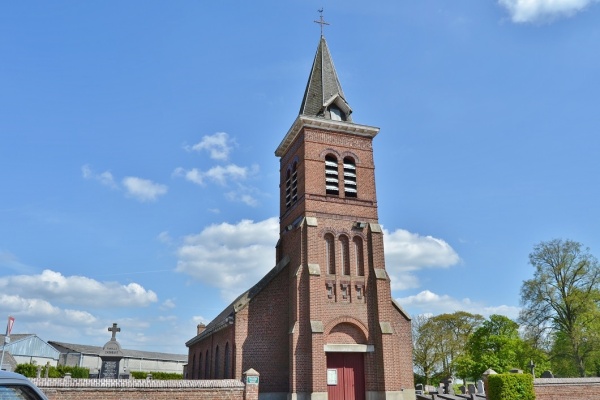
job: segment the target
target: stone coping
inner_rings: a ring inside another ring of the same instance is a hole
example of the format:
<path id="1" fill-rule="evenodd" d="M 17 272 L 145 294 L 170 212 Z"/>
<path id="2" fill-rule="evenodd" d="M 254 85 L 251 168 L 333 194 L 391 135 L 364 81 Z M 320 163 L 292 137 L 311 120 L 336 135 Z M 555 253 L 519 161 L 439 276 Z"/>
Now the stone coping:
<path id="1" fill-rule="evenodd" d="M 592 384 L 596 385 L 600 385 L 600 377 L 590 377 L 586 378 L 538 378 L 534 379 L 534 386 L 553 385 L 588 385 Z"/>
<path id="2" fill-rule="evenodd" d="M 157 380 L 135 379 L 79 379 L 73 378 L 69 379 L 59 378 L 31 378 L 30 380 L 37 386 L 41 388 L 130 388 L 135 389 L 152 388 L 156 389 L 165 388 L 165 389 L 176 388 L 209 389 L 238 389 L 243 390 L 245 386 L 240 380 L 233 379 L 217 380 Z"/>

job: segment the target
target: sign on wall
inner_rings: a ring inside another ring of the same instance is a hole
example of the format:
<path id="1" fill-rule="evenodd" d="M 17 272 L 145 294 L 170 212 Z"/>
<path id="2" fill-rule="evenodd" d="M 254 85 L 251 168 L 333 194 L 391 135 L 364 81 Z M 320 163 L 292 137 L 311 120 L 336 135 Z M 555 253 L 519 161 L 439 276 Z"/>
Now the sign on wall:
<path id="1" fill-rule="evenodd" d="M 338 382 L 337 369 L 327 369 L 327 385 L 337 385 Z"/>

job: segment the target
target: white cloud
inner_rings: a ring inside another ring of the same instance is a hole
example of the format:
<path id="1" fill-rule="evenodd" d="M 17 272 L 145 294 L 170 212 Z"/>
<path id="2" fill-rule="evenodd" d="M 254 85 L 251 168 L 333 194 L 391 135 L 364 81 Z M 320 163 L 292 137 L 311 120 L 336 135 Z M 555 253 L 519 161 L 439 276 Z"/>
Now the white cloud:
<path id="1" fill-rule="evenodd" d="M 174 309 L 176 306 L 175 301 L 172 299 L 166 299 L 161 306 L 161 309 Z"/>
<path id="2" fill-rule="evenodd" d="M 80 326 L 92 324 L 97 321 L 97 318 L 88 312 L 68 309 L 62 309 L 43 299 L 37 298 L 27 298 L 19 295 L 0 294 L 0 310 L 4 311 L 26 321 L 60 321 L 61 324 L 65 324 L 71 326 Z"/>
<path id="3" fill-rule="evenodd" d="M 161 243 L 167 244 L 171 244 L 172 243 L 172 239 L 168 231 L 164 231 L 158 234 L 157 238 Z"/>
<path id="4" fill-rule="evenodd" d="M 233 181 L 242 181 L 247 179 L 251 175 L 258 173 L 258 166 L 255 165 L 251 167 L 241 167 L 234 164 L 230 164 L 225 166 L 215 166 L 204 172 L 194 168 L 190 170 L 186 170 L 180 167 L 175 169 L 173 173 L 174 176 L 182 176 L 189 181 L 201 185 L 205 185 L 207 181 L 211 181 L 225 187 L 230 180 Z"/>
<path id="5" fill-rule="evenodd" d="M 103 185 L 108 187 L 112 189 L 117 189 L 118 185 L 115 182 L 112 174 L 108 171 L 103 172 L 98 174 L 93 171 L 90 166 L 86 164 L 82 166 L 81 171 L 82 169 L 82 176 L 86 179 L 99 181 Z"/>
<path id="6" fill-rule="evenodd" d="M 19 296 L 30 301 L 43 298 L 45 302 L 49 301 L 75 305 L 82 305 L 94 307 L 141 307 L 146 306 L 157 301 L 157 296 L 153 291 L 144 289 L 141 285 L 134 283 L 124 285 L 114 282 L 99 282 L 93 279 L 81 276 L 64 276 L 60 273 L 50 270 L 45 270 L 39 275 L 21 275 L 9 276 L 0 278 L 0 290 L 3 294 Z"/>
<path id="7" fill-rule="evenodd" d="M 148 201 L 155 201 L 158 197 L 167 193 L 168 189 L 166 185 L 155 183 L 150 180 L 134 177 L 125 177 L 122 182 L 129 196 L 143 202 Z"/>
<path id="8" fill-rule="evenodd" d="M 439 295 L 428 290 L 425 290 L 415 295 L 402 298 L 397 298 L 398 303 L 410 310 L 416 314 L 428 314 L 437 315 L 445 313 L 452 313 L 456 311 L 466 311 L 471 313 L 480 314 L 487 317 L 493 314 L 501 314 L 513 319 L 517 319 L 519 312 L 519 307 L 505 305 L 497 306 L 487 306 L 481 303 L 471 301 L 469 298 L 457 299 L 447 295 Z"/>
<path id="9" fill-rule="evenodd" d="M 413 272 L 427 268 L 446 268 L 455 265 L 460 262 L 460 258 L 453 248 L 444 240 L 435 238 L 430 236 L 423 236 L 401 229 L 391 232 L 384 229 L 384 241 L 386 269 L 391 278 L 392 286 L 392 290 L 402 290 L 419 287 L 419 281 Z"/>
<path id="10" fill-rule="evenodd" d="M 200 234 L 187 236 L 177 252 L 178 260 L 177 271 L 187 274 L 206 284 L 219 288 L 224 299 L 230 300 L 248 289 L 267 273 L 275 265 L 275 245 L 278 239 L 279 225 L 277 218 L 270 218 L 264 221 L 254 222 L 246 219 L 236 224 L 224 223 L 207 227 Z"/>
<path id="11" fill-rule="evenodd" d="M 600 0 L 499 0 L 499 4 L 507 9 L 511 15 L 512 21 L 518 23 L 524 23 L 550 20 L 561 17 L 567 17 L 581 11 L 588 6 Z"/>
<path id="12" fill-rule="evenodd" d="M 185 149 L 189 151 L 193 150 L 199 152 L 205 150 L 209 152 L 211 159 L 218 160 L 227 160 L 232 149 L 232 145 L 236 143 L 224 132 L 218 132 L 212 135 L 208 135 L 203 137 L 200 142 L 192 146 L 186 146 Z"/>

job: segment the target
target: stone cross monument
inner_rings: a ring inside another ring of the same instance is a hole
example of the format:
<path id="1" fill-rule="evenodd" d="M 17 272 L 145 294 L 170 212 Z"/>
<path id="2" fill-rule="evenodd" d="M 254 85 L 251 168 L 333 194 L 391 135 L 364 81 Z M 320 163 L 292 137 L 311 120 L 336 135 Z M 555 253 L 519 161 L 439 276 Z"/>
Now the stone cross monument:
<path id="1" fill-rule="evenodd" d="M 113 323 L 112 327 L 108 327 L 108 331 L 112 333 L 112 338 L 104 345 L 100 355 L 102 362 L 101 370 L 99 376 L 100 379 L 119 379 L 120 362 L 123 357 L 123 353 L 120 345 L 116 339 L 116 333 L 122 331 L 117 325 L 117 323 Z"/>

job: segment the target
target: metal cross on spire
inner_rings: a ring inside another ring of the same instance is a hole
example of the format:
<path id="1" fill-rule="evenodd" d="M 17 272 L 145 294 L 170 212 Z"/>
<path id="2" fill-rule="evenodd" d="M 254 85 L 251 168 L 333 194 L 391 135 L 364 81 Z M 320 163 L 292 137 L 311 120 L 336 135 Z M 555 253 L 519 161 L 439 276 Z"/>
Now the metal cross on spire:
<path id="1" fill-rule="evenodd" d="M 320 13 L 320 20 L 317 21 L 317 20 L 314 21 L 315 23 L 320 24 L 321 34 L 322 37 L 323 35 L 323 26 L 326 25 L 330 25 L 330 24 L 324 21 L 323 14 L 323 8 L 322 8 L 317 11 Z"/>
<path id="2" fill-rule="evenodd" d="M 113 326 L 108 328 L 108 331 L 111 332 L 112 332 L 112 336 L 111 340 L 114 341 L 116 341 L 116 333 L 121 331 L 121 328 L 117 327 L 117 323 L 113 323 Z"/>

